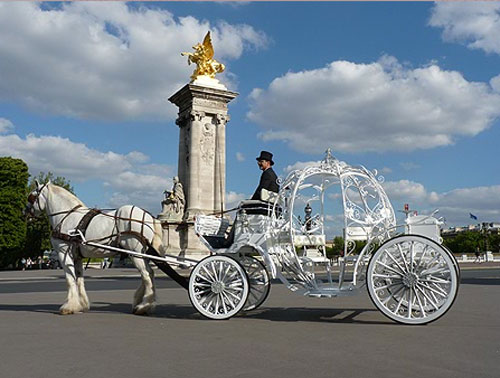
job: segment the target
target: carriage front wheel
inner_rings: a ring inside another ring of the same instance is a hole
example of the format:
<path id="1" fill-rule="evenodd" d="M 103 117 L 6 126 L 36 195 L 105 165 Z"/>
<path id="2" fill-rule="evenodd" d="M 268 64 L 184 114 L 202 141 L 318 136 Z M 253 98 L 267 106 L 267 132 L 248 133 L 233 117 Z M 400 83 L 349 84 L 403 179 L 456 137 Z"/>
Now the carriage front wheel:
<path id="1" fill-rule="evenodd" d="M 379 247 L 370 260 L 367 271 L 367 286 L 370 297 L 377 308 L 385 315 L 395 321 L 406 324 L 425 324 L 436 320 L 445 314 L 453 304 L 458 291 L 458 271 L 455 267 L 455 260 L 451 253 L 432 240 L 421 236 L 413 235 L 402 235 L 387 241 Z"/>
<path id="2" fill-rule="evenodd" d="M 194 307 L 203 315 L 208 318 L 220 320 L 230 318 L 239 312 L 244 306 L 248 298 L 249 288 L 248 277 L 243 267 L 235 260 L 229 256 L 221 255 L 214 255 L 205 258 L 196 265 L 191 273 L 189 281 L 189 297 Z"/>

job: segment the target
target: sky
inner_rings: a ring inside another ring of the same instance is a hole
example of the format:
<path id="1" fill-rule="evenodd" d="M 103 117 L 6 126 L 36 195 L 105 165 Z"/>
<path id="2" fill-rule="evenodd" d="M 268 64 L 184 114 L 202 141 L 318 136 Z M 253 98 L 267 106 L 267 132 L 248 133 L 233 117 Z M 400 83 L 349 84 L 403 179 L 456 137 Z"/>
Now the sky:
<path id="1" fill-rule="evenodd" d="M 71 180 L 77 195 L 89 206 L 113 208 L 132 203 L 159 214 L 164 190 L 171 187 L 177 168 L 179 130 L 175 123 L 177 108 L 166 100 L 188 82 L 193 69 L 179 52 L 188 51 L 211 30 L 216 59 L 226 65 L 226 71 L 217 78 L 240 96 L 228 105 L 231 119 L 227 126 L 226 143 L 227 175 L 226 198 L 228 208 L 253 194 L 260 175 L 255 159 L 263 149 L 274 153 L 275 172 L 284 179 L 290 170 L 321 159 L 328 147 L 339 160 L 377 170 L 385 177 L 384 187 L 395 209 L 402 209 L 404 203 L 424 214 L 439 208 L 449 227 L 481 222 L 500 222 L 500 186 L 498 148 L 500 133 L 500 2 L 147 2 L 143 3 L 105 2 L 36 3 L 35 2 L 0 2 L 0 155 L 24 159 L 32 175 L 49 171 Z"/>

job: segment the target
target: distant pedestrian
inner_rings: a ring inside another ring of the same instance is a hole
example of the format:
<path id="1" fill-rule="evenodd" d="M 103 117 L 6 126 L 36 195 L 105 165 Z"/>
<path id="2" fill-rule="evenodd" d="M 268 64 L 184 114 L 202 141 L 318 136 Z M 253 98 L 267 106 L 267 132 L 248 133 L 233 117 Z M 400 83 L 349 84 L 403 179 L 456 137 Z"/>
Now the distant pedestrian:
<path id="1" fill-rule="evenodd" d="M 475 256 L 475 258 L 474 263 L 479 262 L 477 263 L 481 263 L 481 258 L 480 251 L 479 247 L 476 247 Z"/>
<path id="2" fill-rule="evenodd" d="M 104 257 L 104 258 L 101 265 L 102 265 L 102 269 L 105 269 L 109 267 L 109 259 L 108 257 Z"/>

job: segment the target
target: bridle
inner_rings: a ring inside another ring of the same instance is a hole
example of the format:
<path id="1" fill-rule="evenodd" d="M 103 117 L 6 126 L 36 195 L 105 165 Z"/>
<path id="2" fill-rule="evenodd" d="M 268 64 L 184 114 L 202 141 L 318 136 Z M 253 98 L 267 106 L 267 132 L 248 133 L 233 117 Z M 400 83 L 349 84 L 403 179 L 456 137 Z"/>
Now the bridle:
<path id="1" fill-rule="evenodd" d="M 41 209 L 40 202 L 39 198 L 42 192 L 48 184 L 47 182 L 40 187 L 36 189 L 32 192 L 29 195 L 27 200 L 28 200 L 29 205 L 27 205 L 26 210 L 26 215 L 29 217 L 33 218 L 37 218 L 34 213 L 34 207 L 35 203 L 37 204 L 39 209 Z"/>
<path id="2" fill-rule="evenodd" d="M 44 184 L 39 188 L 35 189 L 28 197 L 28 201 L 29 205 L 27 205 L 26 211 L 26 215 L 31 218 L 40 218 L 42 215 L 36 216 L 34 214 L 34 207 L 35 203 L 37 204 L 39 209 L 41 209 L 40 202 L 40 196 L 42 192 L 49 183 L 49 182 Z M 78 208 L 83 206 L 80 204 L 69 210 L 65 210 L 53 213 L 47 213 L 47 217 L 63 214 L 68 214 L 72 212 Z"/>

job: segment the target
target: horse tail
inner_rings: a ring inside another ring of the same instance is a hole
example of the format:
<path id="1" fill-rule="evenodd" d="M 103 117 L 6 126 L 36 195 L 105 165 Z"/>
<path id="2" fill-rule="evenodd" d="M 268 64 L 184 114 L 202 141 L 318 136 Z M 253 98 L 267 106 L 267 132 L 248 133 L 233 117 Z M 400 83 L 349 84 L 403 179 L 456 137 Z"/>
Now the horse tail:
<path id="1" fill-rule="evenodd" d="M 156 219 L 153 219 L 154 235 L 151 245 L 146 253 L 155 256 L 160 256 L 165 254 L 165 248 L 162 241 L 163 231 L 161 224 L 161 222 Z M 182 276 L 176 271 L 166 262 L 162 262 L 153 260 L 157 267 L 184 288 L 188 290 L 189 282 L 186 277 Z"/>
<path id="2" fill-rule="evenodd" d="M 153 219 L 153 227 L 154 235 L 151 243 L 153 248 L 161 254 L 163 254 L 166 252 L 163 243 L 163 229 L 161 225 L 161 222 L 156 219 Z"/>

